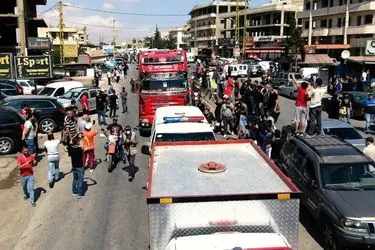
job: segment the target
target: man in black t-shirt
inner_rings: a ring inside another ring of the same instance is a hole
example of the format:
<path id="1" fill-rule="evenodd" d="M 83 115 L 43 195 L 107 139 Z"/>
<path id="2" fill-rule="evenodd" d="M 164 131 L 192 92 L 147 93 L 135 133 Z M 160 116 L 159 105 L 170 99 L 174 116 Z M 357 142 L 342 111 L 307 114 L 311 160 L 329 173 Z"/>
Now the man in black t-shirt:
<path id="1" fill-rule="evenodd" d="M 286 141 L 286 138 L 282 138 L 281 135 L 281 131 L 277 129 L 276 129 L 274 133 L 275 138 L 274 139 L 271 143 L 271 149 L 272 147 L 271 154 L 271 159 L 276 163 L 278 162 L 280 154 L 280 152 L 283 146 Z"/>
<path id="2" fill-rule="evenodd" d="M 84 171 L 82 159 L 83 155 L 83 150 L 79 145 L 79 139 L 80 138 L 76 137 L 72 139 L 72 144 L 70 148 L 69 146 L 69 154 L 71 158 L 72 168 L 73 177 L 72 190 L 73 195 L 76 195 L 77 199 L 81 199 L 83 195 L 83 187 Z"/>
<path id="3" fill-rule="evenodd" d="M 98 121 L 99 125 L 107 125 L 106 120 L 106 116 L 107 96 L 102 89 L 99 94 L 96 98 L 96 105 L 97 109 Z"/>
<path id="4" fill-rule="evenodd" d="M 118 133 L 118 136 L 122 131 L 123 133 L 123 129 L 121 125 L 117 123 L 117 119 L 115 117 L 112 124 L 108 125 L 107 129 L 107 133 L 108 132 L 113 135 Z"/>

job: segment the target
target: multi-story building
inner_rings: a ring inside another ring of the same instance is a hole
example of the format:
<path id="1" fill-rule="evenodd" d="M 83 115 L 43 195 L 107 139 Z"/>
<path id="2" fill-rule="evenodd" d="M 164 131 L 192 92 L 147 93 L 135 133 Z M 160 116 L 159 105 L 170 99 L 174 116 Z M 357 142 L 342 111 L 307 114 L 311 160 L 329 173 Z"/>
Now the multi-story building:
<path id="1" fill-rule="evenodd" d="M 88 36 L 86 32 L 86 27 L 82 28 L 76 28 L 64 27 L 63 31 L 64 35 L 64 56 L 67 62 L 72 61 L 78 58 L 79 48 L 88 45 Z M 38 28 L 38 37 L 45 37 L 50 38 L 52 42 L 53 48 L 56 51 L 60 49 L 60 29 L 57 27 L 49 27 L 45 28 Z"/>
<path id="2" fill-rule="evenodd" d="M 287 37 L 290 20 L 295 20 L 295 16 L 298 11 L 302 11 L 303 5 L 302 0 L 287 0 L 285 1 L 278 1 L 255 8 L 243 9 L 239 14 L 239 27 L 238 31 L 239 35 L 239 41 L 235 41 L 236 26 L 235 22 L 236 18 L 236 13 L 227 13 L 220 16 L 224 28 L 220 32 L 220 36 L 224 38 L 219 40 L 219 52 L 222 56 L 229 57 L 233 56 L 233 49 L 236 43 L 241 52 L 245 52 L 263 58 L 272 58 L 279 57 L 284 49 L 282 46 L 283 40 Z"/>
<path id="3" fill-rule="evenodd" d="M 0 6 L 0 52 L 7 52 L 16 53 L 18 44 L 17 38 L 18 18 L 18 13 L 16 13 L 17 1 L 15 0 L 2 0 Z M 26 39 L 27 41 L 27 37 L 38 37 L 37 28 L 40 27 L 47 27 L 47 25 L 43 19 L 37 17 L 37 5 L 46 5 L 48 0 L 25 0 L 24 3 L 25 15 Z"/>
<path id="4" fill-rule="evenodd" d="M 303 36 L 306 40 L 309 50 L 313 52 L 326 53 L 333 57 L 340 57 L 342 50 L 349 50 L 351 55 L 364 56 L 367 40 L 373 40 L 375 36 L 375 1 L 359 0 L 305 0 L 303 12 L 298 14 L 298 22 L 303 28 Z"/>
<path id="5" fill-rule="evenodd" d="M 190 12 L 191 18 L 189 22 L 191 27 L 190 30 L 191 38 L 191 42 L 190 46 L 198 50 L 198 53 L 205 53 L 205 51 L 211 51 L 215 48 L 213 47 L 218 43 L 218 39 L 222 37 L 221 31 L 224 27 L 224 24 L 220 22 L 220 16 L 226 13 L 235 13 L 237 6 L 237 0 L 217 0 L 210 3 L 199 5 L 194 6 Z M 248 0 L 239 0 L 239 9 L 242 10 L 248 8 Z"/>
<path id="6" fill-rule="evenodd" d="M 188 47 L 190 39 L 190 32 L 189 34 L 190 27 L 189 25 L 185 25 L 182 27 L 170 30 L 169 32 L 173 39 L 175 40 L 176 44 L 176 49 L 188 49 Z"/>

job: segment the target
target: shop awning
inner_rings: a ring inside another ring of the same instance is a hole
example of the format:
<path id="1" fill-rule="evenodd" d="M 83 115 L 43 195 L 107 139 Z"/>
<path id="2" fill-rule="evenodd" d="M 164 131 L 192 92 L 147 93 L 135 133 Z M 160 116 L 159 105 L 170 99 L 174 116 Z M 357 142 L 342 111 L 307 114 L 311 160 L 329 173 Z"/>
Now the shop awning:
<path id="1" fill-rule="evenodd" d="M 305 56 L 305 60 L 304 62 L 300 62 L 300 64 L 317 65 L 333 65 L 333 62 L 331 58 L 326 54 L 306 54 Z M 301 57 L 299 54 L 298 58 L 300 59 Z"/>
<path id="2" fill-rule="evenodd" d="M 247 52 L 245 53 L 255 53 L 253 54 L 260 53 L 282 53 L 285 51 L 281 49 L 257 49 L 259 50 L 255 49 L 250 49 L 245 51 Z"/>
<path id="3" fill-rule="evenodd" d="M 375 56 L 350 56 L 347 60 L 357 63 L 364 64 L 375 64 Z"/>

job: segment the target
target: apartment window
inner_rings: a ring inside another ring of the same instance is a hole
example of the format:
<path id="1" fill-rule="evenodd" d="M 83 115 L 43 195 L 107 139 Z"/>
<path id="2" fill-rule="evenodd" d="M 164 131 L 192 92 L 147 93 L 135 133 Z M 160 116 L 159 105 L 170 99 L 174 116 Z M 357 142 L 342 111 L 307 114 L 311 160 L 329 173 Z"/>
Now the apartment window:
<path id="1" fill-rule="evenodd" d="M 357 23 L 356 21 L 357 26 L 360 26 L 361 24 L 361 16 L 357 16 Z"/>
<path id="2" fill-rule="evenodd" d="M 316 10 L 318 5 L 317 2 L 314 2 L 313 5 L 313 10 Z"/>
<path id="3" fill-rule="evenodd" d="M 333 7 L 334 5 L 334 0 L 330 0 L 329 5 L 329 7 Z"/>
<path id="4" fill-rule="evenodd" d="M 342 18 L 338 18 L 337 21 L 337 27 L 342 27 L 342 22 L 343 22 Z"/>
<path id="5" fill-rule="evenodd" d="M 299 18 L 297 22 L 299 24 L 297 25 L 302 25 L 302 18 Z"/>
<path id="6" fill-rule="evenodd" d="M 339 6 L 343 5 L 343 0 L 339 0 L 339 2 L 338 0 Z"/>
<path id="7" fill-rule="evenodd" d="M 306 10 L 310 10 L 311 6 L 310 1 L 309 1 L 307 2 L 306 3 L 305 8 Z"/>
<path id="8" fill-rule="evenodd" d="M 315 29 L 316 27 L 316 21 L 313 21 L 312 24 L 312 28 Z"/>
<path id="9" fill-rule="evenodd" d="M 332 28 L 332 19 L 329 19 L 328 22 L 328 28 Z"/>
<path id="10" fill-rule="evenodd" d="M 372 24 L 373 20 L 373 15 L 366 15 L 364 19 L 364 24 Z"/>
<path id="11" fill-rule="evenodd" d="M 328 7 L 328 0 L 322 0 L 321 5 L 322 8 Z"/>
<path id="12" fill-rule="evenodd" d="M 305 29 L 309 29 L 309 22 L 307 21 L 305 21 L 304 26 Z"/>
<path id="13" fill-rule="evenodd" d="M 322 28 L 326 28 L 327 26 L 327 20 L 321 20 L 320 23 L 320 27 Z"/>

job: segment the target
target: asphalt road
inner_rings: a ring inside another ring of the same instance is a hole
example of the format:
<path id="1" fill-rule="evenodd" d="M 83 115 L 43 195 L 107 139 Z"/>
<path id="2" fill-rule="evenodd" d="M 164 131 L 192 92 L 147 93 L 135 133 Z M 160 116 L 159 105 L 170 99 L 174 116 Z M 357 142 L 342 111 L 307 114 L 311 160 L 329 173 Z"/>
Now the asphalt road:
<path id="1" fill-rule="evenodd" d="M 106 140 L 98 137 L 96 141 L 96 158 L 99 162 L 94 173 L 86 172 L 85 176 L 88 187 L 86 195 L 82 200 L 78 200 L 71 195 L 71 186 L 70 159 L 64 156 L 61 162 L 61 170 L 65 173 L 65 177 L 51 189 L 46 188 L 46 180 L 42 180 L 47 192 L 38 200 L 36 208 L 30 208 L 27 213 L 23 213 L 24 219 L 18 217 L 17 222 L 20 227 L 21 233 L 14 241 L 15 249 L 148 249 L 148 230 L 147 209 L 145 200 L 147 191 L 142 188 L 146 183 L 148 164 L 148 156 L 141 155 L 140 150 L 143 143 L 148 142 L 149 138 L 139 137 L 138 154 L 136 158 L 137 171 L 134 181 L 129 183 L 125 165 L 121 163 L 111 174 L 107 172 L 106 163 L 99 161 L 104 159 L 104 151 L 103 146 Z M 299 239 L 300 250 L 315 250 L 321 248 L 311 235 L 315 235 L 316 230 L 311 220 L 302 212 Z M 119 123 L 123 125 L 130 125 L 136 127 L 138 120 L 138 99 L 136 94 L 130 94 L 129 104 L 130 110 L 128 115 L 119 114 Z M 281 97 L 281 106 L 282 112 L 278 124 L 289 124 L 293 114 L 293 101 Z M 117 92 L 125 85 L 129 89 L 129 78 L 136 76 L 135 65 L 132 64 L 129 77 L 125 84 L 115 85 Z M 106 83 L 103 82 L 102 88 L 107 88 Z"/>

